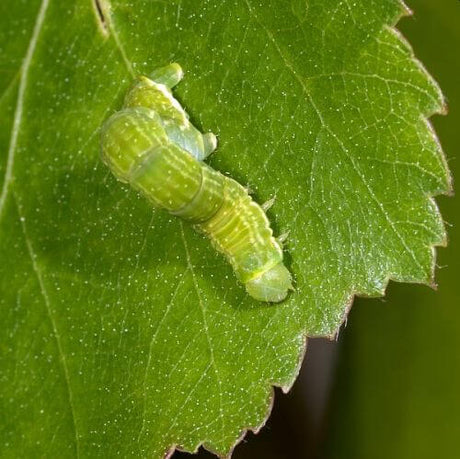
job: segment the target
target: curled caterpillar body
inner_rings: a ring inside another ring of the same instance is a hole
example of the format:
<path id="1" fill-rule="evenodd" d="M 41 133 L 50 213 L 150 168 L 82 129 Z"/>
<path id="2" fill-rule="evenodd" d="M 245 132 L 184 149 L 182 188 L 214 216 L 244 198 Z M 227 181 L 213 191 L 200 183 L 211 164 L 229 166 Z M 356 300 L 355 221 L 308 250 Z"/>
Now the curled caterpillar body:
<path id="1" fill-rule="evenodd" d="M 125 108 L 111 116 L 104 124 L 101 136 L 102 158 L 119 180 L 126 182 L 141 192 L 155 205 L 193 224 L 195 228 L 209 237 L 215 247 L 227 257 L 240 281 L 244 284 L 249 295 L 260 301 L 273 302 L 282 301 L 292 287 L 291 275 L 283 263 L 282 249 L 274 238 L 267 218 L 261 207 L 253 201 L 244 188 L 235 181 L 214 170 L 201 161 L 216 148 L 216 138 L 212 133 L 202 134 L 191 124 L 185 111 L 173 97 L 169 89 L 182 78 L 182 71 L 176 63 L 154 72 L 155 82 L 143 76 L 137 80 L 125 99 Z"/>

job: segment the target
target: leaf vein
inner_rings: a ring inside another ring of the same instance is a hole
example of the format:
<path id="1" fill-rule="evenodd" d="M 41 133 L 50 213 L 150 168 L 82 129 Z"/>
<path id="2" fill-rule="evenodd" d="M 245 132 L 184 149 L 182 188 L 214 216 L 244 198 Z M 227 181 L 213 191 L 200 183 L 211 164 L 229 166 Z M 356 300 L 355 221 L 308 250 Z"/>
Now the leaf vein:
<path id="1" fill-rule="evenodd" d="M 33 270 L 36 276 L 39 285 L 39 289 L 44 301 L 47 314 L 51 324 L 59 355 L 64 378 L 66 385 L 75 436 L 76 456 L 80 458 L 79 434 L 78 432 L 74 405 L 73 402 L 73 394 L 70 382 L 70 377 L 66 359 L 63 349 L 55 318 L 52 312 L 50 300 L 48 293 L 46 289 L 41 270 L 37 263 L 37 256 L 35 252 L 30 238 L 27 231 L 25 220 L 22 209 L 18 201 L 15 196 L 15 201 L 20 221 L 23 234 L 26 244 L 28 254 L 31 260 Z"/>
<path id="2" fill-rule="evenodd" d="M 190 255 L 183 228 L 183 222 L 180 223 L 181 229 L 181 235 L 185 250 L 187 263 L 191 273 L 194 287 L 195 288 L 203 318 L 204 329 L 210 353 L 210 362 L 213 368 L 216 380 L 219 387 L 219 407 L 221 422 L 222 435 L 225 435 L 225 418 L 223 410 L 222 393 L 222 381 L 221 381 L 216 363 L 208 326 L 206 315 L 206 310 L 199 289 Z"/>
<path id="3" fill-rule="evenodd" d="M 13 168 L 19 132 L 22 120 L 24 100 L 29 70 L 45 17 L 46 12 L 49 4 L 49 0 L 42 0 L 37 16 L 34 28 L 24 59 L 21 66 L 21 73 L 15 111 L 8 152 L 5 174 L 2 190 L 0 196 L 0 218 L 3 211 L 11 182 L 13 177 Z"/>

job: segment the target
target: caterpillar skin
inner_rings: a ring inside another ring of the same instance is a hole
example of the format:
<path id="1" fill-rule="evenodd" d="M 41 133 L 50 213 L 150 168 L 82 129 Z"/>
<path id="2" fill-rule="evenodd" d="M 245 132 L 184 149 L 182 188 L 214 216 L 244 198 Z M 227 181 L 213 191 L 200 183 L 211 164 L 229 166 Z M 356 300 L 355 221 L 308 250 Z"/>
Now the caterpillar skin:
<path id="1" fill-rule="evenodd" d="M 202 134 L 191 124 L 185 111 L 171 93 L 171 88 L 181 80 L 183 73 L 178 64 L 171 64 L 154 72 L 149 78 L 142 76 L 137 79 L 125 98 L 124 108 L 110 117 L 104 124 L 101 131 L 101 147 L 102 159 L 117 178 L 142 192 L 153 204 L 193 224 L 196 229 L 209 237 L 215 247 L 227 257 L 240 281 L 244 284 L 248 294 L 259 301 L 272 302 L 281 302 L 292 288 L 291 274 L 283 264 L 282 249 L 274 237 L 267 218 L 261 207 L 253 201 L 244 188 L 235 181 L 214 170 L 202 161 L 217 147 L 216 137 L 212 133 Z"/>

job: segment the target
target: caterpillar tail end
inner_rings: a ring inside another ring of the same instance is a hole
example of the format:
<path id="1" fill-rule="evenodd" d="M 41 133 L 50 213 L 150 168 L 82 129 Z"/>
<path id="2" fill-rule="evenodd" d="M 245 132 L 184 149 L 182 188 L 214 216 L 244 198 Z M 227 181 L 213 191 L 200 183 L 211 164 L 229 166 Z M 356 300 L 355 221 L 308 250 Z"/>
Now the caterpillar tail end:
<path id="1" fill-rule="evenodd" d="M 248 281 L 245 285 L 247 291 L 249 295 L 259 301 L 266 302 L 282 302 L 286 297 L 289 290 L 293 290 L 291 274 L 285 266 L 280 262 L 268 270 Z"/>

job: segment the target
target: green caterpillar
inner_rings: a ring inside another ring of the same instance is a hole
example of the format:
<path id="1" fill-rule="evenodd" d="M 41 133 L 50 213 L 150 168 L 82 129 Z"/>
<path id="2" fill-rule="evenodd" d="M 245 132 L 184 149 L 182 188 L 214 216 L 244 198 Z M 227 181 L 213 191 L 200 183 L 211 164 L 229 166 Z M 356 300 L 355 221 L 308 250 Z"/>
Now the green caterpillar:
<path id="1" fill-rule="evenodd" d="M 195 228 L 209 237 L 215 247 L 227 257 L 240 281 L 244 284 L 249 295 L 260 301 L 273 302 L 283 301 L 292 287 L 291 275 L 283 263 L 282 249 L 272 234 L 268 219 L 260 206 L 254 202 L 243 187 L 235 181 L 214 170 L 202 161 L 217 147 L 217 140 L 213 133 L 202 134 L 190 123 L 187 113 L 172 95 L 171 90 L 184 76 L 179 64 L 171 64 L 153 72 L 149 78 L 142 76 L 137 78 L 125 99 L 124 108 L 110 117 L 103 125 L 101 133 L 102 160 L 119 180 L 126 182 L 144 194 L 153 204 L 193 224 Z"/>

